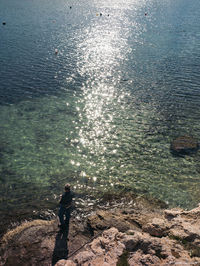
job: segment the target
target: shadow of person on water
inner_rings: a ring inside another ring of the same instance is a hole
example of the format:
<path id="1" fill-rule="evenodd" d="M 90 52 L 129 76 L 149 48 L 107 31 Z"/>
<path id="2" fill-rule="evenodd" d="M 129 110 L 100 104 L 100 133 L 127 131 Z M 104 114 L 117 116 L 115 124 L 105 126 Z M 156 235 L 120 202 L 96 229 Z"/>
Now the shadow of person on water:
<path id="1" fill-rule="evenodd" d="M 68 228 L 62 229 L 58 232 L 56 236 L 54 250 L 52 256 L 52 266 L 54 266 L 59 260 L 63 259 L 67 259 L 68 255 L 68 239 L 69 225 L 66 227 Z"/>

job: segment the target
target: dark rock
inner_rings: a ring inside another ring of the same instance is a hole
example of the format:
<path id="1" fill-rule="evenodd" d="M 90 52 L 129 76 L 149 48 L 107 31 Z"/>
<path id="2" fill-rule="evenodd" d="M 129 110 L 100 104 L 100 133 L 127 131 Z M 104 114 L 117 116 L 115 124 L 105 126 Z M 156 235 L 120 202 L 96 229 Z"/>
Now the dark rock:
<path id="1" fill-rule="evenodd" d="M 138 229 L 138 224 L 131 222 L 129 222 L 125 215 L 124 215 L 119 211 L 116 210 L 112 212 L 113 211 L 107 211 L 99 210 L 101 211 L 97 211 L 96 214 L 89 216 L 87 222 L 88 226 L 90 229 L 90 230 L 94 232 L 100 230 L 104 230 L 113 226 L 122 232 L 125 232 L 130 229 Z"/>
<path id="2" fill-rule="evenodd" d="M 171 149 L 172 153 L 174 153 L 176 155 L 187 155 L 197 151 L 199 147 L 199 145 L 196 139 L 190 136 L 184 135 L 186 136 L 181 136 L 172 141 L 170 149 Z"/>

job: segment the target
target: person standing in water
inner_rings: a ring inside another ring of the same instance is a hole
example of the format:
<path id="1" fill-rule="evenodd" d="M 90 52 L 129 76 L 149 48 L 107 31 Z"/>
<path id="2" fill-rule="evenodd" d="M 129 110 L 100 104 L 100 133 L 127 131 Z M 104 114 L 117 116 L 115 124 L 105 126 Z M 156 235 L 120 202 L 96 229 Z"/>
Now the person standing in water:
<path id="1" fill-rule="evenodd" d="M 69 221 L 71 216 L 72 206 L 74 194 L 71 190 L 70 188 L 70 184 L 66 184 L 64 188 L 65 190 L 66 191 L 62 194 L 61 199 L 59 203 L 60 206 L 58 215 L 60 223 L 59 226 L 61 230 L 69 230 Z"/>

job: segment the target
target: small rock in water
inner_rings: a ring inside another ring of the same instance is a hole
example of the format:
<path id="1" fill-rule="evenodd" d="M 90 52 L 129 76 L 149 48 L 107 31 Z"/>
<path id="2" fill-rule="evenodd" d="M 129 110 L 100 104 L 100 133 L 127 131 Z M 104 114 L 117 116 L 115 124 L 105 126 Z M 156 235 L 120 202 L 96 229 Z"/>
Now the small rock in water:
<path id="1" fill-rule="evenodd" d="M 187 155 L 197 151 L 199 147 L 197 140 L 190 136 L 184 135 L 186 136 L 181 136 L 172 141 L 171 146 L 170 148 L 173 153 L 177 155 Z"/>
<path id="2" fill-rule="evenodd" d="M 6 24 L 5 20 L 4 22 L 2 22 L 3 25 L 7 25 Z"/>

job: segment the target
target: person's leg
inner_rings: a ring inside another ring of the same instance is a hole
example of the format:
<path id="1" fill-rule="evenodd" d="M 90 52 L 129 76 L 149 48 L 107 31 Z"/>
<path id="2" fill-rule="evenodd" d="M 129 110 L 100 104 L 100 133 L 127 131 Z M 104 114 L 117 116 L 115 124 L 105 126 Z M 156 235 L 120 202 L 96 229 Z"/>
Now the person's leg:
<path id="1" fill-rule="evenodd" d="M 68 209 L 66 209 L 65 216 L 65 229 L 67 236 L 69 232 L 69 221 L 71 216 L 71 212 L 70 208 Z"/>
<path id="2" fill-rule="evenodd" d="M 60 222 L 61 226 L 65 224 L 64 220 L 65 208 L 62 206 L 61 205 L 59 211 L 58 215 Z"/>
<path id="3" fill-rule="evenodd" d="M 65 217 L 65 225 L 69 226 L 67 225 L 69 225 L 69 221 L 71 216 L 71 211 L 69 207 L 67 210 L 66 208 Z"/>

